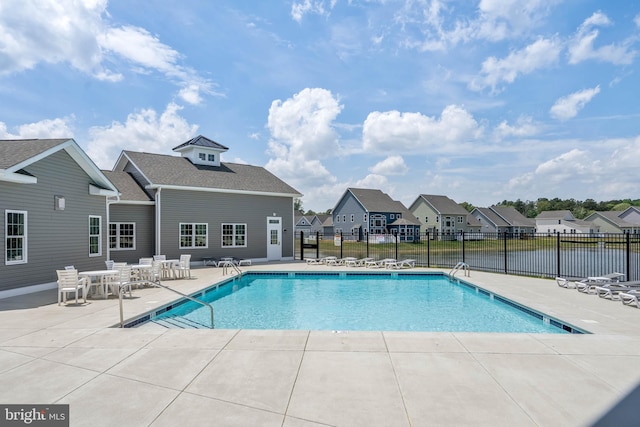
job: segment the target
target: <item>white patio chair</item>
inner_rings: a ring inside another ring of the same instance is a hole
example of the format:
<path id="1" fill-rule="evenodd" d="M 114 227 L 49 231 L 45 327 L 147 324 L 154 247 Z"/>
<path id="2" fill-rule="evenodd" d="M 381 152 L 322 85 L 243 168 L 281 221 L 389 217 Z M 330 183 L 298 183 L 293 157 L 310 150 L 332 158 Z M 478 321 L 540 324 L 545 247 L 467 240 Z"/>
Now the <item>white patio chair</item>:
<path id="1" fill-rule="evenodd" d="M 56 270 L 58 279 L 58 306 L 63 300 L 66 305 L 67 299 L 67 293 L 71 292 L 75 293 L 75 303 L 78 304 L 78 300 L 79 292 L 81 292 L 86 304 L 86 287 L 87 279 L 78 277 L 78 271 L 74 269 L 65 269 L 63 270 Z"/>
<path id="2" fill-rule="evenodd" d="M 108 284 L 111 288 L 114 295 L 119 296 L 121 291 L 124 289 L 129 291 L 129 297 L 132 298 L 132 274 L 131 267 L 125 263 L 120 263 L 125 265 L 118 265 L 116 264 L 120 264 L 115 262 L 116 266 L 113 267 L 119 271 L 118 274 L 109 278 Z"/>
<path id="3" fill-rule="evenodd" d="M 180 256 L 179 262 L 174 268 L 176 272 L 176 276 L 182 278 L 188 277 L 191 278 L 190 271 L 190 261 L 191 255 L 185 254 Z"/>

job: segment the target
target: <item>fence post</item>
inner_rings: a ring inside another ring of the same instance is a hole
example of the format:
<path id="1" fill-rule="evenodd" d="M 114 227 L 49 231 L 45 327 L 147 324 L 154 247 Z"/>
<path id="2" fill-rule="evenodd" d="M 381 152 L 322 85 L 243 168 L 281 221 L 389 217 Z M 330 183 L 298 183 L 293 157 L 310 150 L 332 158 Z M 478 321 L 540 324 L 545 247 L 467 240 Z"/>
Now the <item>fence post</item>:
<path id="1" fill-rule="evenodd" d="M 464 229 L 462 232 L 461 230 L 462 244 L 462 262 L 466 262 L 465 249 L 465 234 Z"/>
<path id="2" fill-rule="evenodd" d="M 507 274 L 508 274 L 507 258 L 507 233 L 506 230 L 503 234 L 503 240 L 504 260 L 504 273 Z"/>
<path id="3" fill-rule="evenodd" d="M 344 240 L 343 239 L 343 233 L 341 230 L 340 235 L 340 258 L 343 258 L 343 244 Z"/>
<path id="4" fill-rule="evenodd" d="M 366 248 L 366 253 L 365 257 L 369 257 L 369 234 L 368 230 L 365 230 Z"/>
<path id="5" fill-rule="evenodd" d="M 398 257 L 398 240 L 399 240 L 398 236 L 399 236 L 397 231 L 394 231 L 395 237 L 395 258 L 397 261 Z"/>
<path id="6" fill-rule="evenodd" d="M 320 235 L 319 231 L 316 231 L 316 254 L 315 258 L 317 259 L 321 258 L 319 256 L 319 249 L 320 245 L 319 240 Z"/>
<path id="7" fill-rule="evenodd" d="M 560 262 L 561 264 L 560 247 L 560 233 L 556 231 L 556 244 L 557 268 L 556 277 L 561 277 L 561 267 Z"/>
<path id="8" fill-rule="evenodd" d="M 303 230 L 300 230 L 300 248 L 301 260 L 304 260 L 304 234 Z"/>
<path id="9" fill-rule="evenodd" d="M 630 257 L 630 233 L 626 232 L 628 233 L 625 233 L 626 243 L 626 280 L 629 281 L 631 280 L 630 273 L 631 272 L 630 265 L 631 258 Z"/>
<path id="10" fill-rule="evenodd" d="M 428 230 L 425 231 L 425 235 L 427 242 L 427 263 L 426 267 L 429 268 L 430 266 L 430 235 Z"/>

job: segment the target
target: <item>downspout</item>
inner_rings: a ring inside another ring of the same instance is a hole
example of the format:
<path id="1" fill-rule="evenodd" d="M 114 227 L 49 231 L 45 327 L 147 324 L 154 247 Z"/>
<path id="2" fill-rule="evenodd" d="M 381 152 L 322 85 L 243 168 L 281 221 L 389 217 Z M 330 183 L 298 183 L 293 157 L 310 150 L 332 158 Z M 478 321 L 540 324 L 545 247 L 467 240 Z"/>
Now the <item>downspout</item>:
<path id="1" fill-rule="evenodd" d="M 155 229 L 155 254 L 161 254 L 161 187 L 157 187 L 155 194 L 155 222 L 156 220 Z"/>
<path id="2" fill-rule="evenodd" d="M 120 195 L 119 192 L 117 196 L 115 196 L 115 200 L 111 199 L 108 195 L 105 199 L 106 201 L 106 215 L 107 233 L 107 237 L 106 256 L 106 260 L 111 260 L 110 253 L 109 237 L 110 223 L 110 205 L 114 203 L 118 203 L 120 200 Z"/>

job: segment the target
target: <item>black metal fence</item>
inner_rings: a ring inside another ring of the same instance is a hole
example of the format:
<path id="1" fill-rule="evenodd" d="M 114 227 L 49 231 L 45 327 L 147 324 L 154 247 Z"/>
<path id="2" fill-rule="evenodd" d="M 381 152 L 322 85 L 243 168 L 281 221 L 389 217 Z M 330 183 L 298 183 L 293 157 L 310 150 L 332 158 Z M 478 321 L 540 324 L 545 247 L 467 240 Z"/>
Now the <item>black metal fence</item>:
<path id="1" fill-rule="evenodd" d="M 458 262 L 465 262 L 471 269 L 490 272 L 539 277 L 580 277 L 597 276 L 614 272 L 624 273 L 628 280 L 640 280 L 640 234 L 600 234 L 596 235 L 553 233 L 541 233 L 513 235 L 502 233 L 464 233 L 456 235 L 441 235 L 428 232 L 420 236 L 419 241 L 409 243 L 401 242 L 392 235 L 365 236 L 362 240 L 358 240 L 352 235 L 342 234 L 326 236 L 319 233 L 300 232 L 296 237 L 296 259 L 319 258 L 327 256 L 384 259 L 382 258 L 415 259 L 417 266 L 428 267 L 453 268 Z"/>

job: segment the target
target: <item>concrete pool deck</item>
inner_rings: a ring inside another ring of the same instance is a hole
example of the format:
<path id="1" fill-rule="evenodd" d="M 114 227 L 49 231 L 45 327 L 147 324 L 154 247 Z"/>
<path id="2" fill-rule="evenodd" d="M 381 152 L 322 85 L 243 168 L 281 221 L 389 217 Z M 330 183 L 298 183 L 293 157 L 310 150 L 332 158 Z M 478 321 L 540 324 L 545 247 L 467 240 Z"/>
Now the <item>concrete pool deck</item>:
<path id="1" fill-rule="evenodd" d="M 69 404 L 71 426 L 170 426 L 181 425 L 318 427 L 323 426 L 589 426 L 640 384 L 640 309 L 556 286 L 555 281 L 472 271 L 467 281 L 593 333 L 589 335 L 472 333 L 234 330 L 169 330 L 153 325 L 132 329 L 113 328 L 119 320 L 117 299 L 89 299 L 87 304 L 57 306 L 55 290 L 0 299 L 0 404 Z M 127 319 L 176 299 L 176 295 L 162 288 L 134 289 L 134 297 L 123 302 Z M 164 283 L 188 294 L 223 279 L 222 268 L 206 267 L 192 270 L 193 279 L 169 281 Z M 253 265 L 242 270 L 336 271 L 341 268 L 293 263 Z"/>

